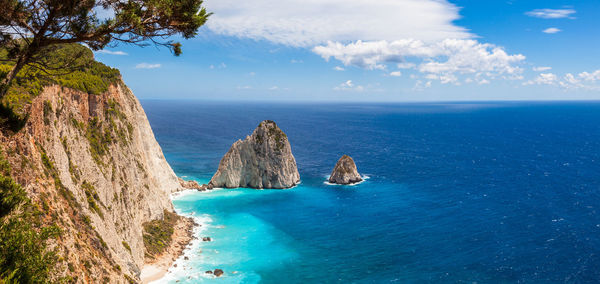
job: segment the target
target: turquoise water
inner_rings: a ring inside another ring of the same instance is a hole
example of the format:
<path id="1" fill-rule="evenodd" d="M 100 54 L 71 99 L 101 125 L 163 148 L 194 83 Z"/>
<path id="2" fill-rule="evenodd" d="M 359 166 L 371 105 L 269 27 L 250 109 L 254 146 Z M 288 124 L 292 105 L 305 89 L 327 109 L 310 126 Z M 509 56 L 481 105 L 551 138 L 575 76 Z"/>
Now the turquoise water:
<path id="1" fill-rule="evenodd" d="M 235 141 L 251 133 L 261 120 L 273 119 L 287 134 L 299 167 L 302 184 L 292 189 L 259 191 L 250 189 L 217 190 L 203 193 L 187 192 L 174 197 L 175 210 L 199 218 L 198 237 L 211 236 L 212 242 L 195 241 L 186 254 L 190 260 L 180 260 L 163 281 L 173 283 L 217 282 L 222 283 L 358 283 L 405 282 L 554 283 L 596 283 L 600 281 L 600 218 L 597 211 L 600 204 L 600 103 L 499 103 L 327 105 L 259 104 L 226 104 L 191 102 L 143 101 L 144 106 L 156 136 L 168 160 L 178 175 L 205 183 L 214 173 L 221 157 Z M 369 177 L 364 183 L 354 186 L 332 186 L 325 183 L 327 176 L 342 153 L 354 157 L 360 173 Z M 226 275 L 215 280 L 203 271 L 222 268 Z"/>

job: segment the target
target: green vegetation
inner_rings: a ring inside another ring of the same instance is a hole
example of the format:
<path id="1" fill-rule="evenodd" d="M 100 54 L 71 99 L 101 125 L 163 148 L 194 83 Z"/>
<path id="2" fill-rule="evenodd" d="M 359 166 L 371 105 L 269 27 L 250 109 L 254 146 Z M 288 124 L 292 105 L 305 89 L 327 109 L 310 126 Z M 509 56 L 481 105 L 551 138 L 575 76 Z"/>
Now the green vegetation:
<path id="1" fill-rule="evenodd" d="M 69 172 L 73 181 L 77 183 L 80 179 L 80 174 L 78 169 L 76 165 L 74 165 L 71 159 L 71 153 L 68 147 L 67 142 L 67 140 L 64 136 L 61 140 L 64 149 L 68 159 Z"/>
<path id="2" fill-rule="evenodd" d="M 4 158 L 0 156 L 0 283 L 50 283 L 50 274 L 57 259 L 55 252 L 47 249 L 48 240 L 58 237 L 60 231 L 57 226 L 41 226 L 41 219 L 42 213 L 32 203 L 21 186 L 14 182 L 10 176 L 10 166 Z"/>
<path id="3" fill-rule="evenodd" d="M 46 100 L 43 105 L 43 111 L 44 123 L 45 125 L 49 125 L 50 123 L 50 114 L 52 111 L 52 106 L 50 102 Z"/>
<path id="4" fill-rule="evenodd" d="M 90 147 L 90 150 L 92 157 L 97 164 L 103 165 L 101 157 L 105 155 L 109 151 L 108 147 L 112 142 L 112 136 L 110 130 L 102 127 L 102 123 L 101 123 L 96 116 L 89 121 L 87 129 L 86 134 Z"/>
<path id="5" fill-rule="evenodd" d="M 90 210 L 94 211 L 96 213 L 103 219 L 104 217 L 103 213 L 99 206 L 97 202 L 99 202 L 102 204 L 95 188 L 93 185 L 86 181 L 84 181 L 81 186 L 85 193 Z"/>
<path id="6" fill-rule="evenodd" d="M 22 119 L 26 119 L 25 106 L 31 103 L 32 99 L 39 95 L 45 86 L 56 84 L 91 94 L 99 95 L 107 91 L 110 85 L 118 83 L 120 79 L 120 72 L 116 69 L 107 66 L 94 60 L 92 51 L 86 47 L 78 44 L 66 44 L 59 47 L 51 49 L 48 53 L 44 55 L 48 63 L 45 68 L 26 66 L 19 73 L 12 83 L 6 94 L 1 101 L 3 106 L 14 113 L 18 117 Z M 12 69 L 12 64 L 7 61 L 1 61 L 8 58 L 6 49 L 0 49 L 0 77 L 4 77 Z M 81 55 L 73 65 L 77 67 L 66 69 L 61 67 L 63 62 L 71 60 L 74 55 Z M 9 120 L 8 114 L 1 116 L 4 120 Z M 46 113 L 46 104 L 43 111 Z"/>
<path id="7" fill-rule="evenodd" d="M 275 123 L 271 121 L 269 122 L 272 122 L 272 126 L 269 128 L 268 133 L 269 137 L 274 137 L 276 144 L 277 150 L 281 151 L 284 147 L 284 143 L 283 140 L 287 138 L 287 136 L 282 130 L 277 127 Z"/>
<path id="8" fill-rule="evenodd" d="M 153 258 L 156 256 L 161 254 L 171 243 L 175 224 L 181 217 L 175 213 L 165 210 L 164 215 L 162 220 L 154 220 L 143 224 L 143 238 L 146 251 L 146 256 Z"/>
<path id="9" fill-rule="evenodd" d="M 132 124 L 128 122 L 126 117 L 124 113 L 120 109 L 120 104 L 112 99 L 108 99 L 108 105 L 105 111 L 105 116 L 112 132 L 116 134 L 116 139 L 123 145 L 127 145 L 132 138 L 133 128 Z M 118 126 L 116 122 L 115 123 L 115 118 L 120 121 L 125 125 L 124 127 Z"/>
<path id="10" fill-rule="evenodd" d="M 126 241 L 122 241 L 122 244 L 126 250 L 127 249 L 131 254 L 131 249 L 129 245 Z"/>
<path id="11" fill-rule="evenodd" d="M 125 43 L 143 46 L 151 43 L 169 48 L 175 55 L 181 54 L 181 44 L 167 40 L 173 35 L 179 35 L 186 39 L 196 36 L 198 30 L 206 21 L 210 15 L 202 6 L 202 0 L 144 0 L 123 2 L 98 0 L 83 1 L 10 0 L 0 2 L 1 11 L 0 16 L 0 43 L 5 49 L 6 57 L 13 62 L 0 81 L 0 98 L 3 98 L 20 71 L 32 66 L 45 68 L 55 62 L 44 55 L 73 43 L 83 43 L 95 50 L 100 50 L 111 43 Z M 70 59 L 63 62 L 58 66 L 77 66 L 78 54 L 70 54 Z M 99 18 L 96 11 L 107 9 L 113 13 L 109 17 Z"/>

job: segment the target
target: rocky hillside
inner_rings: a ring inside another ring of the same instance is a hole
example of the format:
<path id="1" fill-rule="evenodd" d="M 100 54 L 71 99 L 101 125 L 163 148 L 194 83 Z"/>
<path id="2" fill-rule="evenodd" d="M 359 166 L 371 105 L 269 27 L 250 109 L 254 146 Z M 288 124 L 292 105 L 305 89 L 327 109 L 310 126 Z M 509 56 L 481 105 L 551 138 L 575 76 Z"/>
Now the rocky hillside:
<path id="1" fill-rule="evenodd" d="M 280 189 L 289 188 L 299 183 L 300 179 L 295 159 L 292 153 L 290 144 L 285 133 L 272 121 L 266 120 L 261 122 L 251 135 L 246 137 L 244 141 L 239 140 L 232 145 L 230 149 L 221 160 L 217 171 L 210 181 L 209 186 L 214 187 L 224 187 L 228 188 L 247 187 L 261 189 Z"/>
<path id="2" fill-rule="evenodd" d="M 23 187 L 32 201 L 42 211 L 44 224 L 57 224 L 61 231 L 60 236 L 50 246 L 56 249 L 56 269 L 52 272 L 55 280 L 80 283 L 121 283 L 138 281 L 145 254 L 142 224 L 152 220 L 162 220 L 164 214 L 173 210 L 169 195 L 180 188 L 177 178 L 164 158 L 162 151 L 155 139 L 143 109 L 131 91 L 119 79 L 113 81 L 96 94 L 52 84 L 42 87 L 30 100 L 26 107 L 29 116 L 23 128 L 15 132 L 4 129 L 0 137 L 2 152 L 12 167 L 11 177 Z"/>

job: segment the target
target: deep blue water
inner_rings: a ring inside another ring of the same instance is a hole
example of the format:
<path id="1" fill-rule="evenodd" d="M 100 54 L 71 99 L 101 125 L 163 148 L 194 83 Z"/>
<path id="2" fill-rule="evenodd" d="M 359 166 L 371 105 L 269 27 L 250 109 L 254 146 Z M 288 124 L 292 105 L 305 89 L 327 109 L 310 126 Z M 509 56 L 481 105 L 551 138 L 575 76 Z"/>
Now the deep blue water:
<path id="1" fill-rule="evenodd" d="M 477 282 L 481 283 L 600 282 L 600 163 L 600 103 L 476 103 L 422 104 L 228 104 L 184 101 L 142 101 L 155 135 L 172 167 L 178 175 L 202 181 L 210 179 L 223 155 L 234 141 L 245 138 L 264 119 L 273 119 L 288 136 L 303 184 L 290 190 L 261 191 L 241 189 L 189 194 L 175 200 L 177 210 L 211 219 L 200 234 L 212 236 L 216 241 L 199 244 L 189 271 L 179 271 L 175 278 L 195 282 L 203 280 L 203 270 L 222 268 L 227 272 L 220 282 L 277 283 L 337 282 L 343 283 L 398 282 Z M 354 157 L 360 173 L 371 178 L 358 186 L 331 186 L 323 183 L 342 153 Z"/>

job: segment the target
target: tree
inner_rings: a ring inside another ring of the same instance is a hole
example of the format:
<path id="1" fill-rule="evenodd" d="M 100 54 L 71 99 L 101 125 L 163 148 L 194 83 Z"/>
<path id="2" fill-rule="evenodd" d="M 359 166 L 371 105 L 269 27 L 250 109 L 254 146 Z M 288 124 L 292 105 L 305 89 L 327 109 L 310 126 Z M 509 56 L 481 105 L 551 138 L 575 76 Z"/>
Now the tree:
<path id="1" fill-rule="evenodd" d="M 194 37 L 210 15 L 202 5 L 203 0 L 0 0 L 0 44 L 7 52 L 7 59 L 14 65 L 0 82 L 0 100 L 6 94 L 12 81 L 24 66 L 44 68 L 43 56 L 48 50 L 70 43 L 83 43 L 93 50 L 98 50 L 121 43 L 143 46 L 151 44 L 168 47 L 176 56 L 181 54 L 181 44 L 167 39 L 171 36 L 180 35 L 186 39 Z"/>

